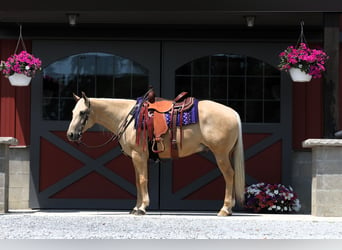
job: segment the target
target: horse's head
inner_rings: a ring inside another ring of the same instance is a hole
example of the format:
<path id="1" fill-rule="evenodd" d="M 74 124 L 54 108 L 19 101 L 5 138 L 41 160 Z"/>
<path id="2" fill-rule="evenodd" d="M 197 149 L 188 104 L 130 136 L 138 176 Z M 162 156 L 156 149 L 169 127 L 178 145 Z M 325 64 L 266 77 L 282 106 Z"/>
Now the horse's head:
<path id="1" fill-rule="evenodd" d="M 75 101 L 76 99 L 76 104 L 72 112 L 73 113 L 71 121 L 67 132 L 67 136 L 70 141 L 80 141 L 82 136 L 83 135 L 81 134 L 94 125 L 94 123 L 92 119 L 90 105 L 90 101 L 88 97 L 82 92 L 82 97 L 78 97 L 77 95 L 73 94 Z"/>

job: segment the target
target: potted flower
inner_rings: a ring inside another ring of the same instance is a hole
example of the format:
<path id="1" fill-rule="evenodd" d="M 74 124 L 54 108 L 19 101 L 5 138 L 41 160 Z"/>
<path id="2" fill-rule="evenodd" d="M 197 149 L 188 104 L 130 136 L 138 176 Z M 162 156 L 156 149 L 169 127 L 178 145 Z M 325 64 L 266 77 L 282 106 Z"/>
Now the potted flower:
<path id="1" fill-rule="evenodd" d="M 298 212 L 301 207 L 299 200 L 291 187 L 287 187 L 281 184 L 272 184 L 259 183 L 248 186 L 246 189 L 245 196 L 245 208 L 254 212 L 279 213 L 287 213 Z"/>
<path id="2" fill-rule="evenodd" d="M 329 58 L 325 52 L 321 50 L 315 49 L 311 49 L 306 45 L 308 44 L 301 42 L 298 47 L 290 46 L 284 51 L 279 54 L 280 59 L 280 63 L 278 66 L 280 69 L 290 73 L 291 78 L 295 82 L 309 82 L 313 78 L 321 78 L 322 74 L 325 70 L 325 64 L 328 58 Z"/>
<path id="3" fill-rule="evenodd" d="M 24 50 L 18 54 L 14 54 L 9 57 L 6 61 L 1 61 L 0 68 L 1 71 L 4 76 L 9 78 L 10 83 L 15 86 L 25 86 L 29 85 L 32 77 L 34 77 L 37 71 L 41 70 L 42 63 L 40 59 L 35 57 L 31 54 Z"/>

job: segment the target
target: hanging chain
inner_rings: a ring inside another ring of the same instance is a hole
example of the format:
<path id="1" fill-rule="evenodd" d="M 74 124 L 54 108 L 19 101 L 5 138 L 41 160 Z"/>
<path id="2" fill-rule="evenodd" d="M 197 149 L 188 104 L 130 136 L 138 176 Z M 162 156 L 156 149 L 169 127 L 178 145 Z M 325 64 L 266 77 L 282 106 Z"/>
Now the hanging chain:
<path id="1" fill-rule="evenodd" d="M 20 41 L 21 43 L 21 44 L 24 50 L 27 51 L 26 48 L 23 38 L 22 33 L 22 25 L 20 25 L 20 29 L 19 36 L 16 46 L 14 53 L 15 54 L 16 54 L 19 46 Z"/>
<path id="2" fill-rule="evenodd" d="M 304 32 L 304 23 L 303 19 L 300 23 L 301 27 L 301 30 L 300 35 L 297 42 L 296 48 L 298 48 L 299 47 L 301 43 L 303 43 L 307 44 L 306 37 L 305 39 Z"/>

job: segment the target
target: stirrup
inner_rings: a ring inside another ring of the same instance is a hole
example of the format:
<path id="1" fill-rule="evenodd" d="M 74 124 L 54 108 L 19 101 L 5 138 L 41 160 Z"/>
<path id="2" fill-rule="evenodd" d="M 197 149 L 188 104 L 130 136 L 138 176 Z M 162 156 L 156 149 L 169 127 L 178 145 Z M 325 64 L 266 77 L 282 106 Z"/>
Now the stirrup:
<path id="1" fill-rule="evenodd" d="M 151 148 L 152 152 L 157 153 L 157 154 L 165 151 L 165 144 L 164 146 L 163 138 L 154 138 L 152 143 L 152 147 Z M 157 144 L 159 141 L 162 146 L 161 150 L 158 150 Z"/>

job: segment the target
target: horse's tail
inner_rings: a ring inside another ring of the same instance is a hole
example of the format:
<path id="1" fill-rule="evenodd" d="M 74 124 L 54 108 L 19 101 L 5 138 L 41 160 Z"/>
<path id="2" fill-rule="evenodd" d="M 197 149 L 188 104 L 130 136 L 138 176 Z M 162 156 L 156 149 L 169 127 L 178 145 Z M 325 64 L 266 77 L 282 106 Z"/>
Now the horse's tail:
<path id="1" fill-rule="evenodd" d="M 236 144 L 234 150 L 233 155 L 234 173 L 235 171 L 234 177 L 234 181 L 235 197 L 238 203 L 241 207 L 244 203 L 245 183 L 245 174 L 244 157 L 243 142 L 242 133 L 242 129 L 241 120 L 239 115 L 236 111 L 237 120 L 238 124 L 238 136 Z"/>

